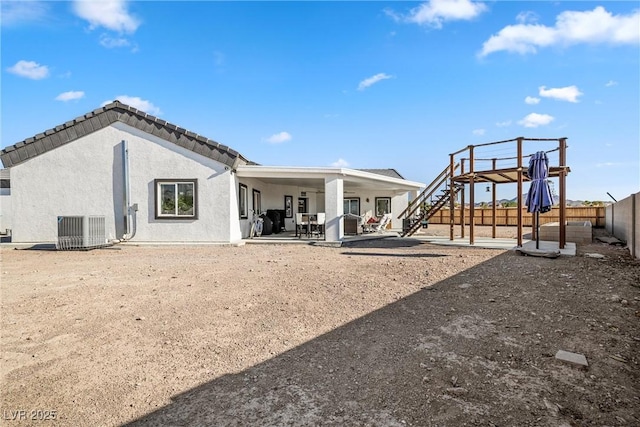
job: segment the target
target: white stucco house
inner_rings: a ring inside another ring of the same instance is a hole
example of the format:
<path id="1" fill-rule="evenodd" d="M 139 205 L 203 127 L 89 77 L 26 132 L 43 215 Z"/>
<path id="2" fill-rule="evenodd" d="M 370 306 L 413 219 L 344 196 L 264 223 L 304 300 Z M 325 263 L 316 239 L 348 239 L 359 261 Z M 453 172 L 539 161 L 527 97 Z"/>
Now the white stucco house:
<path id="1" fill-rule="evenodd" d="M 114 100 L 114 102 L 0 151 L 0 156 L 10 188 L 1 206 L 3 224 L 10 224 L 12 243 L 36 243 L 55 242 L 57 238 L 57 218 L 61 216 L 104 216 L 107 240 L 130 240 L 134 242 L 188 242 L 237 243 L 248 237 L 252 210 L 285 209 L 285 202 L 296 212 L 326 212 L 325 240 L 340 241 L 344 236 L 344 209 L 357 213 L 384 210 L 394 213 L 392 227 L 399 229 L 403 225 L 396 217 L 425 184 L 403 179 L 394 169 L 360 170 L 344 168 L 263 166 L 248 160 L 235 150 Z M 286 229 L 294 229 L 295 214 L 284 219 Z"/>

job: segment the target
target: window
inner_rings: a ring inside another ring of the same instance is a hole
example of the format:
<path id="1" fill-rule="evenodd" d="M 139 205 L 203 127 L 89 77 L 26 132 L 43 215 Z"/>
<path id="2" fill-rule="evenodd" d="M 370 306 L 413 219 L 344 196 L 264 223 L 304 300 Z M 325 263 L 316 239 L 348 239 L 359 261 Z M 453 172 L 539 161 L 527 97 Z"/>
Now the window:
<path id="1" fill-rule="evenodd" d="M 262 211 L 261 208 L 261 194 L 259 190 L 254 189 L 253 192 L 253 206 L 254 212 L 256 215 L 260 215 Z"/>
<path id="2" fill-rule="evenodd" d="M 247 186 L 243 184 L 239 184 L 239 207 L 240 219 L 244 219 L 248 218 L 248 191 Z"/>
<path id="3" fill-rule="evenodd" d="M 375 197 L 376 216 L 380 217 L 391 212 L 391 198 L 385 197 Z"/>
<path id="4" fill-rule="evenodd" d="M 344 200 L 343 213 L 346 214 L 360 215 L 360 199 L 358 198 L 349 198 Z"/>
<path id="5" fill-rule="evenodd" d="M 155 215 L 156 219 L 197 219 L 197 179 L 184 180 L 162 179 L 155 179 Z"/>

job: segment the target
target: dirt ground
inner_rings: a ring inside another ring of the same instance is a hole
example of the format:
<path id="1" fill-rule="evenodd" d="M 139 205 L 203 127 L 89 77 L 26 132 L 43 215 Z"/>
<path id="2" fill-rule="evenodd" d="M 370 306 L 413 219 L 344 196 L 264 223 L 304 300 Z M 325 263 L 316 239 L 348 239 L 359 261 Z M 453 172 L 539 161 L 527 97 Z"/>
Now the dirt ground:
<path id="1" fill-rule="evenodd" d="M 622 247 L 596 242 L 578 247 L 577 256 L 551 259 L 518 255 L 515 251 L 438 246 L 411 239 L 392 238 L 350 244 L 339 248 L 282 244 L 229 246 L 136 246 L 129 244 L 84 252 L 1 249 L 1 424 L 49 426 L 286 426 L 640 426 L 640 264 Z M 584 355 L 589 364 L 586 370 L 555 359 L 559 349 Z M 515 236 L 513 229 L 500 228 L 501 235 Z M 445 232 L 449 229 L 430 226 L 429 233 Z"/>

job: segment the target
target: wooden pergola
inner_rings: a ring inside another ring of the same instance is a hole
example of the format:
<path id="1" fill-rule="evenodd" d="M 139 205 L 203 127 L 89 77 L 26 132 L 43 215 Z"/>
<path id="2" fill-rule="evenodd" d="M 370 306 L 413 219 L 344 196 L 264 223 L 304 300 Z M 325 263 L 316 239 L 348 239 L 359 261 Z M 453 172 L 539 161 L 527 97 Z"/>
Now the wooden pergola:
<path id="1" fill-rule="evenodd" d="M 449 191 L 450 215 L 450 240 L 454 240 L 455 216 L 455 204 L 456 188 L 462 185 L 461 194 L 461 207 L 460 212 L 461 238 L 465 235 L 465 208 L 464 185 L 469 185 L 469 203 L 470 207 L 469 218 L 469 243 L 474 244 L 475 183 L 490 183 L 492 195 L 492 237 L 496 239 L 496 188 L 498 184 L 517 184 L 517 234 L 518 246 L 522 246 L 523 210 L 524 205 L 523 196 L 523 183 L 530 180 L 527 174 L 528 164 L 523 164 L 523 159 L 531 157 L 535 151 L 524 155 L 524 147 L 525 143 L 557 142 L 557 146 L 544 152 L 549 153 L 558 151 L 558 165 L 549 165 L 549 178 L 559 178 L 559 248 L 564 249 L 566 242 L 566 177 L 570 170 L 566 163 L 567 138 L 547 139 L 542 139 L 518 137 L 514 139 L 475 145 L 470 145 L 450 155 L 449 175 L 450 179 Z M 506 151 L 515 152 L 515 156 L 476 159 L 475 155 L 481 147 L 496 146 L 500 144 L 508 144 Z M 490 169 L 477 168 L 477 164 L 480 160 L 487 161 L 491 164 Z M 515 161 L 515 165 L 499 168 L 498 163 L 506 160 Z M 533 214 L 532 238 L 535 238 L 537 227 L 536 218 Z M 455 174 L 459 164 L 459 172 Z"/>

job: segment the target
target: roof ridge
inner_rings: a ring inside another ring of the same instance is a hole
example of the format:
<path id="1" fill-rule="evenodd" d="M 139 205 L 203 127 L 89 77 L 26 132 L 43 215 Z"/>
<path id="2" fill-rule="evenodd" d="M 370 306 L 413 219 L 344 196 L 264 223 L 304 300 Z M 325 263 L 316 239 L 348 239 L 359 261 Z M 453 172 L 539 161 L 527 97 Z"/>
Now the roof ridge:
<path id="1" fill-rule="evenodd" d="M 5 167 L 10 167 L 51 150 L 61 145 L 77 140 L 83 136 L 106 127 L 118 121 L 171 142 L 195 152 L 225 164 L 232 167 L 237 158 L 250 162 L 235 150 L 216 141 L 168 122 L 153 115 L 123 103 L 116 99 L 111 102 L 57 126 L 5 148 L 0 151 L 0 158 Z"/>

